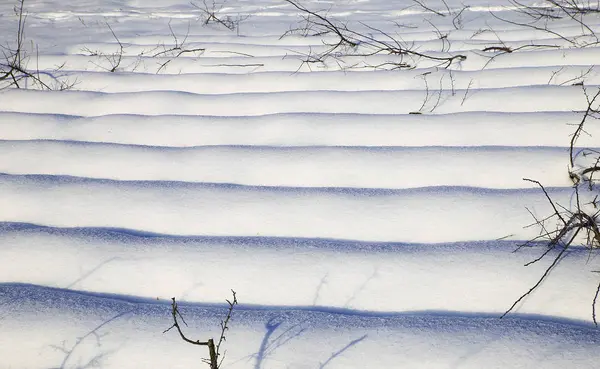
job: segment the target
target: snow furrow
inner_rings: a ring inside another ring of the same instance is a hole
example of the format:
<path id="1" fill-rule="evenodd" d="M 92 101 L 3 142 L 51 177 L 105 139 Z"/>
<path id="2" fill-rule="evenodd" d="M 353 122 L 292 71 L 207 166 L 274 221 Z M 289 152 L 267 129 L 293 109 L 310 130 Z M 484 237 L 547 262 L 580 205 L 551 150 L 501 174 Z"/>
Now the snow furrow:
<path id="1" fill-rule="evenodd" d="M 118 65 L 118 71 L 167 75 L 215 73 L 226 74 L 243 74 L 257 72 L 284 72 L 292 75 L 298 72 L 315 72 L 348 71 L 360 71 L 364 72 L 393 67 L 393 63 L 407 63 L 414 66 L 423 74 L 430 68 L 439 68 L 444 66 L 439 61 L 402 56 L 380 54 L 367 57 L 361 56 L 346 56 L 326 60 L 321 64 L 304 64 L 305 54 L 287 53 L 285 57 L 256 57 L 228 55 L 229 57 L 201 55 L 185 58 L 179 57 L 123 56 Z M 544 84 L 553 83 L 552 72 L 560 74 L 574 66 L 587 76 L 586 71 L 596 65 L 598 48 L 590 47 L 581 49 L 539 49 L 534 48 L 511 53 L 493 52 L 482 52 L 483 48 L 462 52 L 468 58 L 449 69 L 454 71 L 463 71 L 480 72 L 484 77 L 487 70 L 522 68 L 552 68 L 550 73 L 536 76 L 529 73 L 524 77 Z M 57 55 L 45 54 L 36 59 L 36 68 L 58 75 L 68 74 L 75 71 L 85 71 L 108 72 L 115 66 L 115 59 L 111 54 L 103 56 L 73 55 Z M 436 57 L 446 57 L 451 54 L 433 51 L 426 54 Z M 396 71 L 395 74 L 403 74 L 411 71 Z M 487 46 L 499 46 L 494 43 Z M 508 83 L 505 79 L 500 83 Z M 594 78 L 595 72 L 589 77 Z"/>
<path id="2" fill-rule="evenodd" d="M 533 221 L 525 208 L 527 207 L 539 216 L 549 214 L 551 208 L 539 189 L 515 190 L 497 190 L 463 187 L 437 187 L 401 190 L 251 187 L 232 185 L 198 184 L 179 182 L 161 182 L 94 180 L 68 177 L 0 175 L 0 221 L 21 222 L 60 227 L 113 227 L 177 235 L 255 236 L 330 238 L 376 241 L 421 242 L 442 242 L 495 239 L 512 235 L 521 240 L 538 235 L 535 227 L 522 229 Z M 569 206 L 572 189 L 566 188 L 549 190 L 559 203 Z"/>
<path id="3" fill-rule="evenodd" d="M 41 141 L 0 141 L 0 172 L 11 174 L 40 174 L 123 180 L 207 182 L 212 183 L 231 183 L 255 186 L 290 187 L 407 188 L 442 186 L 463 186 L 497 188 L 511 188 L 532 187 L 521 179 L 530 176 L 550 187 L 570 186 L 571 182 L 563 170 L 568 160 L 567 148 L 437 147 L 390 148 L 330 147 L 284 148 L 262 147 L 217 147 L 175 148 Z"/>
<path id="4" fill-rule="evenodd" d="M 265 72 L 282 72 L 293 73 L 307 68 L 302 69 L 301 56 L 292 55 L 286 58 L 276 57 L 209 57 L 187 58 L 159 57 L 122 57 L 119 66 L 119 72 L 131 72 L 155 74 L 168 74 L 205 73 L 244 74 L 258 71 Z M 36 66 L 41 70 L 52 72 L 59 76 L 74 71 L 85 71 L 108 72 L 114 67 L 114 62 L 109 58 L 100 56 L 94 57 L 83 55 L 50 55 L 46 54 L 36 60 Z M 57 66 L 64 66 L 57 72 Z"/>
<path id="5" fill-rule="evenodd" d="M 215 94 L 294 91 L 370 91 L 375 85 L 380 90 L 398 91 L 405 90 L 424 90 L 429 89 L 460 90 L 464 93 L 466 89 L 484 89 L 541 85 L 570 85 L 585 80 L 589 84 L 600 84 L 600 68 L 577 66 L 573 67 L 552 67 L 536 68 L 535 73 L 529 68 L 492 69 L 479 72 L 441 71 L 432 70 L 423 75 L 424 70 L 413 70 L 404 72 L 392 71 L 383 71 L 367 73 L 361 72 L 340 72 L 302 73 L 292 74 L 281 72 L 252 73 L 243 75 L 233 74 L 192 74 L 178 75 L 112 74 L 88 72 L 72 73 L 64 73 L 67 79 L 78 81 L 73 89 L 80 90 L 110 92 L 177 91 L 204 94 Z"/>
<path id="6" fill-rule="evenodd" d="M 110 93 L 71 91 L 8 90 L 0 92 L 0 110 L 10 112 L 69 114 L 84 116 L 96 116 L 112 114 L 177 115 L 250 116 L 269 114 L 305 112 L 318 113 L 393 114 L 426 113 L 449 113 L 475 111 L 508 112 L 563 111 L 583 110 L 587 107 L 585 94 L 580 87 L 536 86 L 498 89 L 442 91 L 364 91 L 356 92 L 324 91 L 234 94 L 220 95 L 203 95 L 170 91 L 164 92 Z M 555 99 L 559 92 L 562 99 Z"/>
<path id="7" fill-rule="evenodd" d="M 568 147 L 568 137 L 574 132 L 573 124 L 580 122 L 581 114 L 572 112 L 498 113 L 480 112 L 439 115 L 371 115 L 349 114 L 282 114 L 247 117 L 171 116 L 117 115 L 94 117 L 84 117 L 44 114 L 32 114 L 0 112 L 0 138 L 4 140 L 58 140 L 113 143 L 140 145 L 181 147 L 214 145 L 273 146 L 395 146 L 399 147 L 450 146 L 530 146 L 533 142 L 531 137 L 536 137 L 535 144 L 542 146 Z M 594 139 L 600 135 L 600 120 L 591 120 L 586 123 L 586 130 L 590 135 L 581 135 L 577 143 L 584 148 L 598 145 Z"/>
<path id="8" fill-rule="evenodd" d="M 402 312 L 433 310 L 473 313 L 482 312 L 500 315 L 541 276 L 548 263 L 540 263 L 528 268 L 521 266 L 544 252 L 542 247 L 530 248 L 514 254 L 515 242 L 479 242 L 444 244 L 409 244 L 367 243 L 314 239 L 203 237 L 198 238 L 130 235 L 122 232 L 98 229 L 58 229 L 4 224 L 0 228 L 0 280 L 99 293 L 112 293 L 168 301 L 173 295 L 190 302 L 220 303 L 229 287 L 244 293 L 244 304 L 275 306 L 319 306 L 367 311 Z M 575 249 L 546 282 L 548 287 L 535 294 L 520 307 L 519 313 L 532 313 L 572 319 L 590 319 L 590 295 L 579 291 L 595 291 L 596 284 L 586 249 Z M 240 280 L 235 274 L 223 273 L 218 260 L 228 260 L 228 269 L 247 276 Z M 431 271 L 442 265 L 447 274 L 441 282 Z M 38 266 L 34 271 L 21 266 L 28 261 Z M 118 283 L 124 274 L 130 276 L 126 284 Z M 387 296 L 385 305 L 380 302 L 381 296 Z M 294 294 L 285 293 L 293 285 Z M 463 286 L 468 283 L 471 287 L 466 291 Z M 385 291 L 399 291 L 391 295 Z M 58 264 L 64 265 L 59 269 L 54 268 Z M 515 278 L 503 278 L 508 274 Z"/>
<path id="9" fill-rule="evenodd" d="M 445 368 L 455 364 L 466 369 L 486 367 L 530 368 L 541 364 L 550 369 L 574 366 L 583 369 L 594 369 L 599 359 L 596 348 L 600 339 L 596 330 L 580 322 L 522 315 L 500 321 L 495 315 L 442 312 L 417 312 L 409 314 L 378 314 L 320 309 L 276 309 L 240 307 L 234 317 L 235 327 L 227 335 L 227 368 L 322 367 L 338 368 L 374 366 L 380 367 Z M 49 365 L 59 366 L 63 363 L 87 362 L 94 358 L 102 363 L 103 368 L 114 369 L 129 365 L 133 356 L 140 367 L 188 368 L 198 364 L 198 357 L 204 351 L 182 342 L 175 332 L 162 333 L 171 324 L 168 301 L 122 299 L 113 295 L 92 295 L 28 285 L 2 284 L 0 290 L 6 314 L 12 318 L 3 321 L 3 327 L 15 333 L 0 336 L 0 354 L 8 366 L 22 365 L 32 369 L 46 368 L 40 357 Z M 181 304 L 181 310 L 188 324 L 186 334 L 201 339 L 218 336 L 220 320 L 225 312 L 225 306 Z M 39 334 L 39 324 L 47 328 L 43 336 Z M 64 340 L 64 336 L 80 338 Z M 161 355 L 148 355 L 158 351 Z M 24 342 L 13 346 L 14 341 Z"/>
<path id="10" fill-rule="evenodd" d="M 27 0 L 0 3 L 0 179 L 0 352 L 0 368 L 187 369 L 201 365 L 206 350 L 184 343 L 172 326 L 171 298 L 177 298 L 186 335 L 194 340 L 218 339 L 232 289 L 240 300 L 226 333 L 224 369 L 487 368 L 598 368 L 600 333 L 593 328 L 598 281 L 596 253 L 569 212 L 580 207 L 597 217 L 597 189 L 584 183 L 574 189 L 569 173 L 571 155 L 576 168 L 598 165 L 600 122 L 596 118 L 600 25 L 596 11 L 569 17 L 554 7 L 551 16 L 532 20 L 553 7 L 537 0 L 351 1 L 347 2 L 249 0 L 236 1 L 142 0 L 106 1 Z M 572 227 L 573 244 L 551 250 L 542 242 L 559 226 Z M 38 79 L 67 91 L 42 91 Z M 394 50 L 373 50 L 378 40 L 394 45 Z M 339 38 L 332 24 L 353 41 L 337 45 Z M 505 319 L 498 318 L 516 301 L 520 301 Z M 328 19 L 303 12 L 303 5 Z M 531 238 L 541 243 L 517 248 Z M 32 74 L 19 80 L 23 68 Z"/>

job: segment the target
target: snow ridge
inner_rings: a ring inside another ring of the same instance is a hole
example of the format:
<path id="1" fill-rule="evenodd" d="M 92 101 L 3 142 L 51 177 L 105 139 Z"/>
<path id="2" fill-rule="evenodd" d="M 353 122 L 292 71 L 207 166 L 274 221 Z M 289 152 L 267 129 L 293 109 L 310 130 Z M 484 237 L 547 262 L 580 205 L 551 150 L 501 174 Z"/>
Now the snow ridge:
<path id="1" fill-rule="evenodd" d="M 563 39 L 500 22 L 487 11 L 508 12 L 502 1 L 477 2 L 465 12 L 465 27 L 455 30 L 449 17 L 438 17 L 410 3 L 375 0 L 334 5 L 330 15 L 353 22 L 364 22 L 398 35 L 393 18 L 408 23 L 402 38 L 420 50 L 438 50 L 441 42 L 450 43 L 446 51 L 464 53 L 468 59 L 446 70 L 424 61 L 415 70 L 367 71 L 365 67 L 388 61 L 383 54 L 357 60 L 340 56 L 347 69 L 313 67 L 300 63 L 304 54 L 326 49 L 321 38 L 293 36 L 278 38 L 298 15 L 291 6 L 270 0 L 245 2 L 222 8 L 223 14 L 251 14 L 236 34 L 212 24 L 203 28 L 192 21 L 202 14 L 187 2 L 141 1 L 101 2 L 89 0 L 69 4 L 29 1 L 30 36 L 42 45 L 37 61 L 40 72 L 57 73 L 76 83 L 70 91 L 0 90 L 0 323 L 9 335 L 0 335 L 0 369 L 18 367 L 187 368 L 198 365 L 199 353 L 163 330 L 169 327 L 169 303 L 174 295 L 181 303 L 191 337 L 216 335 L 230 289 L 237 291 L 241 303 L 227 338 L 228 353 L 222 368 L 458 368 L 597 367 L 600 335 L 590 322 L 591 297 L 597 284 L 588 252 L 575 247 L 540 289 L 504 320 L 497 319 L 509 305 L 535 283 L 547 265 L 522 266 L 544 251 L 538 246 L 513 253 L 518 242 L 537 235 L 529 212 L 541 218 L 552 210 L 538 187 L 521 179 L 529 177 L 543 182 L 551 196 L 566 206 L 574 201 L 567 171 L 569 137 L 586 104 L 580 81 L 591 90 L 599 86 L 598 47 L 568 48 Z M 151 57 L 152 48 L 175 46 L 172 33 L 187 33 L 188 46 L 207 49 L 200 55 L 188 54 L 173 59 Z M 533 41 L 554 46 L 491 56 L 481 50 L 499 40 L 489 32 L 479 32 L 484 25 L 495 26 L 506 47 L 517 48 Z M 600 121 L 590 121 L 579 143 L 584 147 L 599 147 Z M 121 66 L 111 74 L 109 54 L 120 49 L 111 32 L 101 25 L 108 21 L 125 48 Z M 438 30 L 449 32 L 445 41 L 424 20 L 440 22 Z M 562 25 L 564 34 L 576 34 L 579 29 Z M 0 26 L 4 34 L 11 32 L 12 20 Z M 11 13 L 6 4 L 0 4 L 0 17 Z M 462 6 L 456 1 L 447 1 L 453 9 Z"/>

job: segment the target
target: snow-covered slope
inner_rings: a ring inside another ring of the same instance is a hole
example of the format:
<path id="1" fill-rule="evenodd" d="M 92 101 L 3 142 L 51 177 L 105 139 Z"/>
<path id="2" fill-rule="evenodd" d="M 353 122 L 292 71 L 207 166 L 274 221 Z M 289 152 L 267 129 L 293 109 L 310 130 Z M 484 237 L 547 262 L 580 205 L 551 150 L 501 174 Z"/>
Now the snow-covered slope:
<path id="1" fill-rule="evenodd" d="M 206 349 L 184 343 L 174 331 L 163 333 L 171 324 L 171 297 L 176 297 L 188 326 L 183 328 L 195 339 L 218 338 L 231 288 L 241 301 L 229 328 L 222 368 L 598 368 L 600 332 L 591 323 L 592 299 L 598 284 L 596 254 L 574 247 L 544 282 L 505 319 L 498 317 L 542 276 L 550 260 L 523 267 L 545 250 L 539 246 L 513 252 L 518 244 L 539 234 L 530 215 L 542 218 L 553 211 L 540 189 L 523 177 L 541 181 L 551 196 L 566 207 L 574 201 L 568 172 L 570 136 L 587 106 L 582 81 L 590 94 L 600 83 L 600 49 L 593 44 L 582 48 L 581 25 L 567 18 L 553 22 L 554 34 L 504 21 L 521 19 L 513 4 L 502 0 L 474 1 L 423 2 L 446 16 L 438 15 L 411 1 L 301 1 L 309 9 L 322 11 L 351 27 L 372 27 L 424 54 L 464 53 L 466 59 L 444 68 L 431 59 L 415 60 L 417 68 L 391 71 L 371 67 L 397 61 L 394 55 L 351 56 L 340 54 L 322 64 L 302 64 L 308 54 L 327 50 L 332 35 L 279 37 L 303 21 L 300 11 L 284 1 L 263 0 L 217 3 L 218 14 L 241 20 L 234 32 L 214 23 L 203 25 L 203 4 L 184 1 L 30 1 L 26 1 L 26 38 L 37 46 L 28 63 L 46 79 L 50 74 L 73 85 L 68 91 L 4 88 L 0 96 L 0 368 L 201 368 Z M 0 4 L 0 42 L 11 43 L 17 25 L 11 1 Z M 599 148 L 600 121 L 589 120 L 578 146 Z M 585 24 L 599 30 L 600 18 L 591 14 Z M 175 57 L 171 48 L 203 49 Z M 518 49 L 513 52 L 483 51 L 491 46 Z"/>

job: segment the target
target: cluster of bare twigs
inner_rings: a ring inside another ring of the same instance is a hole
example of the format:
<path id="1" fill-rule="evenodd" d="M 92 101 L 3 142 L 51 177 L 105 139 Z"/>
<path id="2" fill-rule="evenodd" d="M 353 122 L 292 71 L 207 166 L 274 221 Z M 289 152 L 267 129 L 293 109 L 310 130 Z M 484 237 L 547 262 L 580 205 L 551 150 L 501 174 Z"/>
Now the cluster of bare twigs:
<path id="1" fill-rule="evenodd" d="M 512 5 L 518 5 L 521 12 L 535 19 L 558 19 L 568 17 L 577 20 L 583 15 L 594 13 L 600 13 L 600 3 L 587 0 L 545 0 L 542 4 L 537 6 L 531 5 L 524 5 L 516 0 L 511 0 Z"/>
<path id="2" fill-rule="evenodd" d="M 465 11 L 469 9 L 470 6 L 464 6 L 459 9 L 451 9 L 447 2 L 444 0 L 439 1 L 444 5 L 444 10 L 437 10 L 433 7 L 429 5 L 425 0 L 413 0 L 414 4 L 425 11 L 443 17 L 452 16 L 452 24 L 456 30 L 461 29 L 464 27 L 462 16 Z"/>
<path id="3" fill-rule="evenodd" d="M 220 323 L 221 333 L 218 341 L 216 345 L 214 339 L 211 338 L 206 341 L 194 340 L 187 337 L 183 332 L 179 323 L 178 317 L 187 327 L 187 324 L 180 312 L 175 298 L 172 298 L 171 313 L 173 320 L 173 324 L 167 329 L 163 333 L 167 332 L 174 328 L 176 328 L 180 336 L 185 342 L 196 345 L 207 346 L 209 351 L 209 359 L 202 359 L 202 361 L 209 365 L 211 369 L 219 369 L 225 356 L 225 352 L 221 353 L 221 344 L 226 341 L 226 332 L 229 328 L 229 323 L 232 317 L 234 308 L 238 303 L 235 290 L 231 290 L 233 296 L 233 300 L 225 300 L 228 304 L 228 308 L 226 316 Z"/>
<path id="4" fill-rule="evenodd" d="M 190 29 L 189 24 L 186 34 L 182 37 L 178 37 L 169 22 L 169 28 L 173 43 L 169 44 L 161 43 L 150 49 L 140 53 L 133 58 L 133 62 L 123 65 L 126 46 L 122 43 L 110 24 L 106 24 L 118 46 L 118 50 L 112 53 L 108 53 L 97 50 L 91 50 L 88 46 L 82 49 L 85 55 L 98 58 L 106 63 L 107 67 L 105 67 L 101 64 L 93 62 L 94 65 L 109 72 L 116 72 L 124 70 L 129 71 L 136 71 L 144 58 L 155 58 L 159 60 L 156 75 L 162 71 L 175 59 L 185 54 L 190 54 L 194 56 L 200 56 L 206 49 L 202 47 L 189 47 L 187 43 Z"/>
<path id="5" fill-rule="evenodd" d="M 207 49 L 200 47 L 187 47 L 187 41 L 190 29 L 189 30 L 190 25 L 188 23 L 188 29 L 183 38 L 179 38 L 173 30 L 169 22 L 169 30 L 174 41 L 173 45 L 159 45 L 148 53 L 154 58 L 167 58 L 167 60 L 161 62 L 156 72 L 158 74 L 173 60 L 185 54 L 191 54 L 195 56 L 200 56 Z"/>
<path id="6" fill-rule="evenodd" d="M 448 53 L 430 54 L 417 51 L 414 47 L 401 41 L 401 39 L 374 27 L 361 23 L 365 28 L 364 32 L 353 29 L 346 24 L 329 18 L 327 12 L 310 10 L 295 0 L 284 0 L 300 11 L 303 21 L 300 27 L 294 28 L 284 33 L 281 37 L 293 34 L 300 34 L 304 36 L 328 36 L 333 37 L 334 41 L 323 41 L 326 50 L 318 52 L 310 52 L 304 56 L 302 63 L 307 65 L 316 64 L 326 65 L 327 60 L 334 60 L 340 66 L 343 62 L 343 58 L 349 56 L 368 57 L 376 55 L 385 55 L 394 56 L 395 60 L 371 66 L 374 69 L 387 69 L 391 70 L 416 68 L 418 60 L 427 60 L 437 62 L 438 67 L 446 68 L 457 62 L 466 60 L 466 55 Z"/>
<path id="7" fill-rule="evenodd" d="M 481 29 L 474 33 L 472 38 L 484 32 L 492 32 L 498 40 L 497 44 L 488 46 L 482 49 L 482 56 L 490 57 L 488 61 L 481 69 L 484 69 L 499 56 L 520 51 L 542 49 L 583 48 L 600 44 L 600 39 L 596 33 L 597 26 L 591 26 L 597 22 L 600 12 L 600 3 L 591 2 L 587 0 L 545 0 L 538 5 L 526 4 L 519 0 L 508 0 L 509 5 L 505 11 L 513 14 L 510 18 L 497 12 L 490 12 L 491 16 L 504 23 L 542 33 L 547 35 L 547 40 L 541 43 L 533 42 L 517 46 L 510 46 L 505 43 L 492 28 Z M 574 34 L 569 29 L 563 27 L 565 23 L 577 26 L 578 32 Z"/>
<path id="8" fill-rule="evenodd" d="M 224 6 L 226 1 L 219 4 L 214 0 L 211 1 L 210 6 L 206 0 L 203 0 L 203 4 L 200 6 L 192 2 L 192 5 L 201 11 L 203 15 L 202 15 L 201 19 L 204 25 L 208 25 L 212 23 L 223 26 L 231 31 L 235 31 L 239 33 L 240 24 L 245 20 L 249 18 L 249 15 L 242 15 L 234 17 L 227 15 L 223 15 L 219 14 L 222 10 Z"/>
<path id="9" fill-rule="evenodd" d="M 596 2 L 593 3 L 588 0 L 545 0 L 542 5 L 536 6 L 522 3 L 518 0 L 509 0 L 511 6 L 516 12 L 522 16 L 522 20 L 509 20 L 492 13 L 492 16 L 504 22 L 526 28 L 547 33 L 553 37 L 564 41 L 572 47 L 584 47 L 597 45 L 600 41 L 595 31 L 587 22 L 587 17 L 591 15 L 597 16 L 600 12 L 600 5 Z M 579 26 L 580 31 L 576 36 L 572 36 L 565 33 L 552 27 L 552 23 L 563 19 L 566 19 L 574 22 Z"/>
<path id="10" fill-rule="evenodd" d="M 113 37 L 116 41 L 118 43 L 119 49 L 116 53 L 109 54 L 96 50 L 92 50 L 86 47 L 82 50 L 90 57 L 97 57 L 105 60 L 109 63 L 109 68 L 103 68 L 107 71 L 113 73 L 117 71 L 121 67 L 121 63 L 123 60 L 124 46 L 119 39 L 113 29 L 107 21 L 106 25 L 110 31 Z M 100 67 L 97 63 L 96 66 Z"/>
<path id="11" fill-rule="evenodd" d="M 574 196 L 574 203 L 567 207 L 560 204 L 553 199 L 540 182 L 527 178 L 523 180 L 534 183 L 541 188 L 553 211 L 549 216 L 541 219 L 529 211 L 535 222 L 527 227 L 536 226 L 540 231 L 539 235 L 520 245 L 517 250 L 523 247 L 543 243 L 546 249 L 540 256 L 524 265 L 526 266 L 532 265 L 543 259 L 550 258 L 551 262 L 539 280 L 526 292 L 518 298 L 502 316 L 506 316 L 510 312 L 525 298 L 538 288 L 572 246 L 583 245 L 591 252 L 600 248 L 600 192 L 596 186 L 598 180 L 593 177 L 595 173 L 600 172 L 600 152 L 592 149 L 583 149 L 576 153 L 577 140 L 584 131 L 584 125 L 590 119 L 600 119 L 600 89 L 591 97 L 584 86 L 584 93 L 586 97 L 587 107 L 571 139 L 569 152 L 570 156 L 569 176 L 573 182 Z M 592 315 L 593 321 L 597 326 L 596 311 L 596 304 L 600 290 L 600 283 L 592 301 Z M 582 161 L 581 165 L 575 162 Z M 585 160 L 577 160 L 581 157 Z"/>
<path id="12" fill-rule="evenodd" d="M 30 60 L 30 55 L 25 44 L 25 30 L 27 15 L 24 8 L 25 0 L 19 0 L 14 9 L 15 14 L 18 20 L 14 45 L 0 45 L 0 49 L 2 53 L 0 64 L 0 89 L 13 88 L 34 88 L 52 90 L 63 90 L 71 88 L 74 83 L 70 83 L 59 79 L 56 74 L 63 66 L 58 67 L 51 73 L 46 71 L 42 72 L 37 68 L 33 69 L 29 68 Z M 32 44 L 32 49 L 35 48 L 37 53 L 37 49 Z"/>

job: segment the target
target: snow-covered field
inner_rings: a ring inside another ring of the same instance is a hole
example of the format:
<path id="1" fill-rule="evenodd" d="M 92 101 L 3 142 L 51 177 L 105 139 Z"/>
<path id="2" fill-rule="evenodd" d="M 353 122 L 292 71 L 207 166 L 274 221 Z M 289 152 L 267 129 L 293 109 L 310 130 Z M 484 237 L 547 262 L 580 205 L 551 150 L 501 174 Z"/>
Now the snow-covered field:
<path id="1" fill-rule="evenodd" d="M 568 17 L 551 21 L 548 31 L 518 25 L 523 9 L 506 0 L 424 1 L 421 6 L 411 0 L 304 0 L 298 4 L 376 39 L 395 39 L 424 55 L 466 55 L 445 68 L 438 60 L 407 55 L 402 60 L 417 68 L 385 71 L 402 57 L 394 54 L 354 55 L 365 45 L 338 50 L 322 63 L 303 63 L 307 56 L 325 52 L 335 36 L 281 35 L 302 25 L 304 13 L 282 0 L 255 0 L 216 2 L 216 15 L 237 22 L 234 31 L 205 19 L 203 2 L 155 0 L 25 1 L 28 67 L 49 84 L 68 83 L 67 91 L 40 91 L 35 84 L 0 90 L 0 368 L 202 368 L 207 349 L 184 343 L 171 327 L 171 297 L 176 297 L 187 324 L 184 332 L 195 339 L 218 338 L 232 288 L 240 301 L 230 325 L 222 368 L 600 368 L 600 332 L 592 322 L 592 300 L 599 281 L 597 256 L 581 246 L 573 248 L 542 284 L 504 319 L 498 318 L 543 275 L 551 259 L 523 267 L 544 252 L 544 246 L 515 250 L 516 245 L 539 234 L 529 211 L 541 219 L 553 211 L 540 189 L 523 177 L 541 181 L 552 198 L 566 206 L 573 203 L 572 183 L 568 175 L 570 138 L 588 105 L 581 82 L 592 95 L 600 83 L 600 48 L 579 21 Z M 13 1 L 0 2 L 0 43 L 5 46 L 14 42 L 17 25 Z M 600 121 L 589 119 L 577 147 L 600 148 Z M 600 35 L 600 14 L 585 16 L 585 25 Z"/>

